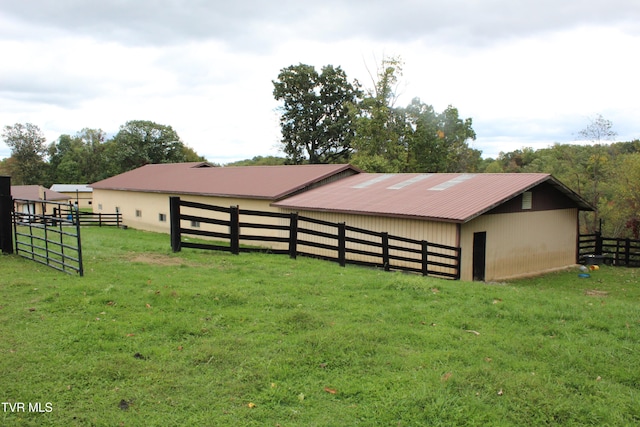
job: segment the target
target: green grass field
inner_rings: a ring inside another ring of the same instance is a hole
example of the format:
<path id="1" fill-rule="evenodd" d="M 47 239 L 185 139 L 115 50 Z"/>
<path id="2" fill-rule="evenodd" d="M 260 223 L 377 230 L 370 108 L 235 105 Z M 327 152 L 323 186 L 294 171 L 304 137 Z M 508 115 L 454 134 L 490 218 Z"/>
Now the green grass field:
<path id="1" fill-rule="evenodd" d="M 234 255 L 190 250 L 172 254 L 168 235 L 110 228 L 83 228 L 85 277 L 72 276 L 15 256 L 0 256 L 0 426 L 297 426 L 606 425 L 640 425 L 640 270 L 604 267 L 587 279 L 579 279 L 577 270 L 509 283 L 491 284 L 448 281 L 350 266 L 309 259 L 259 254 Z"/>

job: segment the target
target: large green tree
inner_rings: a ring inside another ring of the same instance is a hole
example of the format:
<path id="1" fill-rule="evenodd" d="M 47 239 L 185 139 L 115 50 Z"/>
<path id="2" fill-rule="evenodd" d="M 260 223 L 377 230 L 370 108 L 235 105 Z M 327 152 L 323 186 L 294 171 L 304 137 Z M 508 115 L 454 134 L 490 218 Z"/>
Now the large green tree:
<path id="1" fill-rule="evenodd" d="M 23 124 L 17 123 L 12 126 L 5 126 L 2 135 L 5 142 L 11 149 L 11 157 L 14 161 L 10 162 L 11 168 L 12 183 L 18 185 L 42 184 L 46 178 L 47 165 L 45 161 L 45 156 L 47 152 L 46 139 L 38 126 L 29 123 Z"/>
<path id="2" fill-rule="evenodd" d="M 472 172 L 477 171 L 481 160 L 481 151 L 469 148 L 468 141 L 477 138 L 470 118 L 461 119 L 457 109 L 450 106 L 441 113 L 437 113 L 432 106 L 422 103 L 417 97 L 407 108 L 407 118 L 410 124 L 407 139 L 408 160 L 407 171 L 414 172 Z"/>
<path id="3" fill-rule="evenodd" d="M 107 177 L 103 156 L 106 133 L 100 129 L 94 129 L 84 128 L 73 137 L 65 134 L 60 136 L 57 141 L 51 144 L 48 149 L 51 181 L 57 183 L 91 183 Z"/>
<path id="4" fill-rule="evenodd" d="M 340 67 L 324 66 L 319 74 L 312 65 L 301 64 L 281 69 L 277 80 L 272 81 L 274 87 L 273 94 L 275 99 L 283 102 L 280 120 L 283 150 L 289 162 L 294 164 L 307 163 L 324 163 L 343 162 L 347 160 L 352 150 L 351 144 L 354 134 L 354 106 L 358 101 L 360 94 L 357 83 L 349 83 L 346 74 Z"/>
<path id="5" fill-rule="evenodd" d="M 133 120 L 122 125 L 119 131 L 110 142 L 111 146 L 107 151 L 108 161 L 111 165 L 112 171 L 123 172 L 148 164 L 184 162 L 186 158 L 186 148 L 177 133 L 171 126 L 158 124 L 151 121 Z"/>

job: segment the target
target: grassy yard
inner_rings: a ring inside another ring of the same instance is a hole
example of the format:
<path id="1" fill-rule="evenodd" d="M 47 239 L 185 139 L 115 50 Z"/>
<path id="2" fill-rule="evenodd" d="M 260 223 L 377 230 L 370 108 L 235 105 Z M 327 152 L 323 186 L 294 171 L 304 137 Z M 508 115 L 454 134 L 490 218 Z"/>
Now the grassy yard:
<path id="1" fill-rule="evenodd" d="M 0 420 L 2 426 L 197 426 L 212 425 L 265 426 L 612 425 L 640 425 L 640 270 L 603 267 L 587 279 L 578 278 L 578 270 L 509 283 L 489 284 L 448 281 L 335 264 L 310 259 L 258 254 L 232 255 L 191 250 L 171 254 L 169 236 L 132 230 L 83 228 L 85 278 L 68 275 L 15 256 L 0 256 Z"/>

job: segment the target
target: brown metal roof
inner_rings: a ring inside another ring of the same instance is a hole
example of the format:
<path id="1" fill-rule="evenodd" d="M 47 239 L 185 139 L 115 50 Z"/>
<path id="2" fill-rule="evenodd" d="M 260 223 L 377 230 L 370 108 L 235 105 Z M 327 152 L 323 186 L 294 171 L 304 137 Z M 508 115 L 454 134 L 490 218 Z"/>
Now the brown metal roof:
<path id="1" fill-rule="evenodd" d="M 245 166 L 231 167 L 212 167 L 205 163 L 177 163 L 173 164 L 151 164 L 89 185 L 94 189 L 100 189 L 181 194 L 193 194 L 228 197 L 240 197 L 276 200 L 311 186 L 329 178 L 343 174 L 359 173 L 358 169 L 348 164 L 330 165 Z"/>
<path id="2" fill-rule="evenodd" d="M 361 173 L 283 200 L 272 205 L 299 210 L 331 211 L 375 215 L 409 217 L 464 223 L 484 213 L 543 182 L 548 182 L 572 200 L 579 209 L 592 210 L 590 205 L 558 181 L 548 174 L 373 174 Z"/>
<path id="3" fill-rule="evenodd" d="M 69 200 L 69 196 L 50 190 L 38 185 L 19 185 L 17 186 L 11 186 L 11 193 L 12 197 L 17 199 L 36 200 L 63 201 Z"/>

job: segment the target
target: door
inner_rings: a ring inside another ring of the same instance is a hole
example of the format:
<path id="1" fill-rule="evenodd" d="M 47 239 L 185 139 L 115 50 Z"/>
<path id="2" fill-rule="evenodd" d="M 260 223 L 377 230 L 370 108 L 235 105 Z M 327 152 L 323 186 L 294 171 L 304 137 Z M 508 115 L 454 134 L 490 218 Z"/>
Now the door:
<path id="1" fill-rule="evenodd" d="M 473 236 L 473 281 L 485 281 L 486 259 L 486 232 L 475 232 Z"/>

